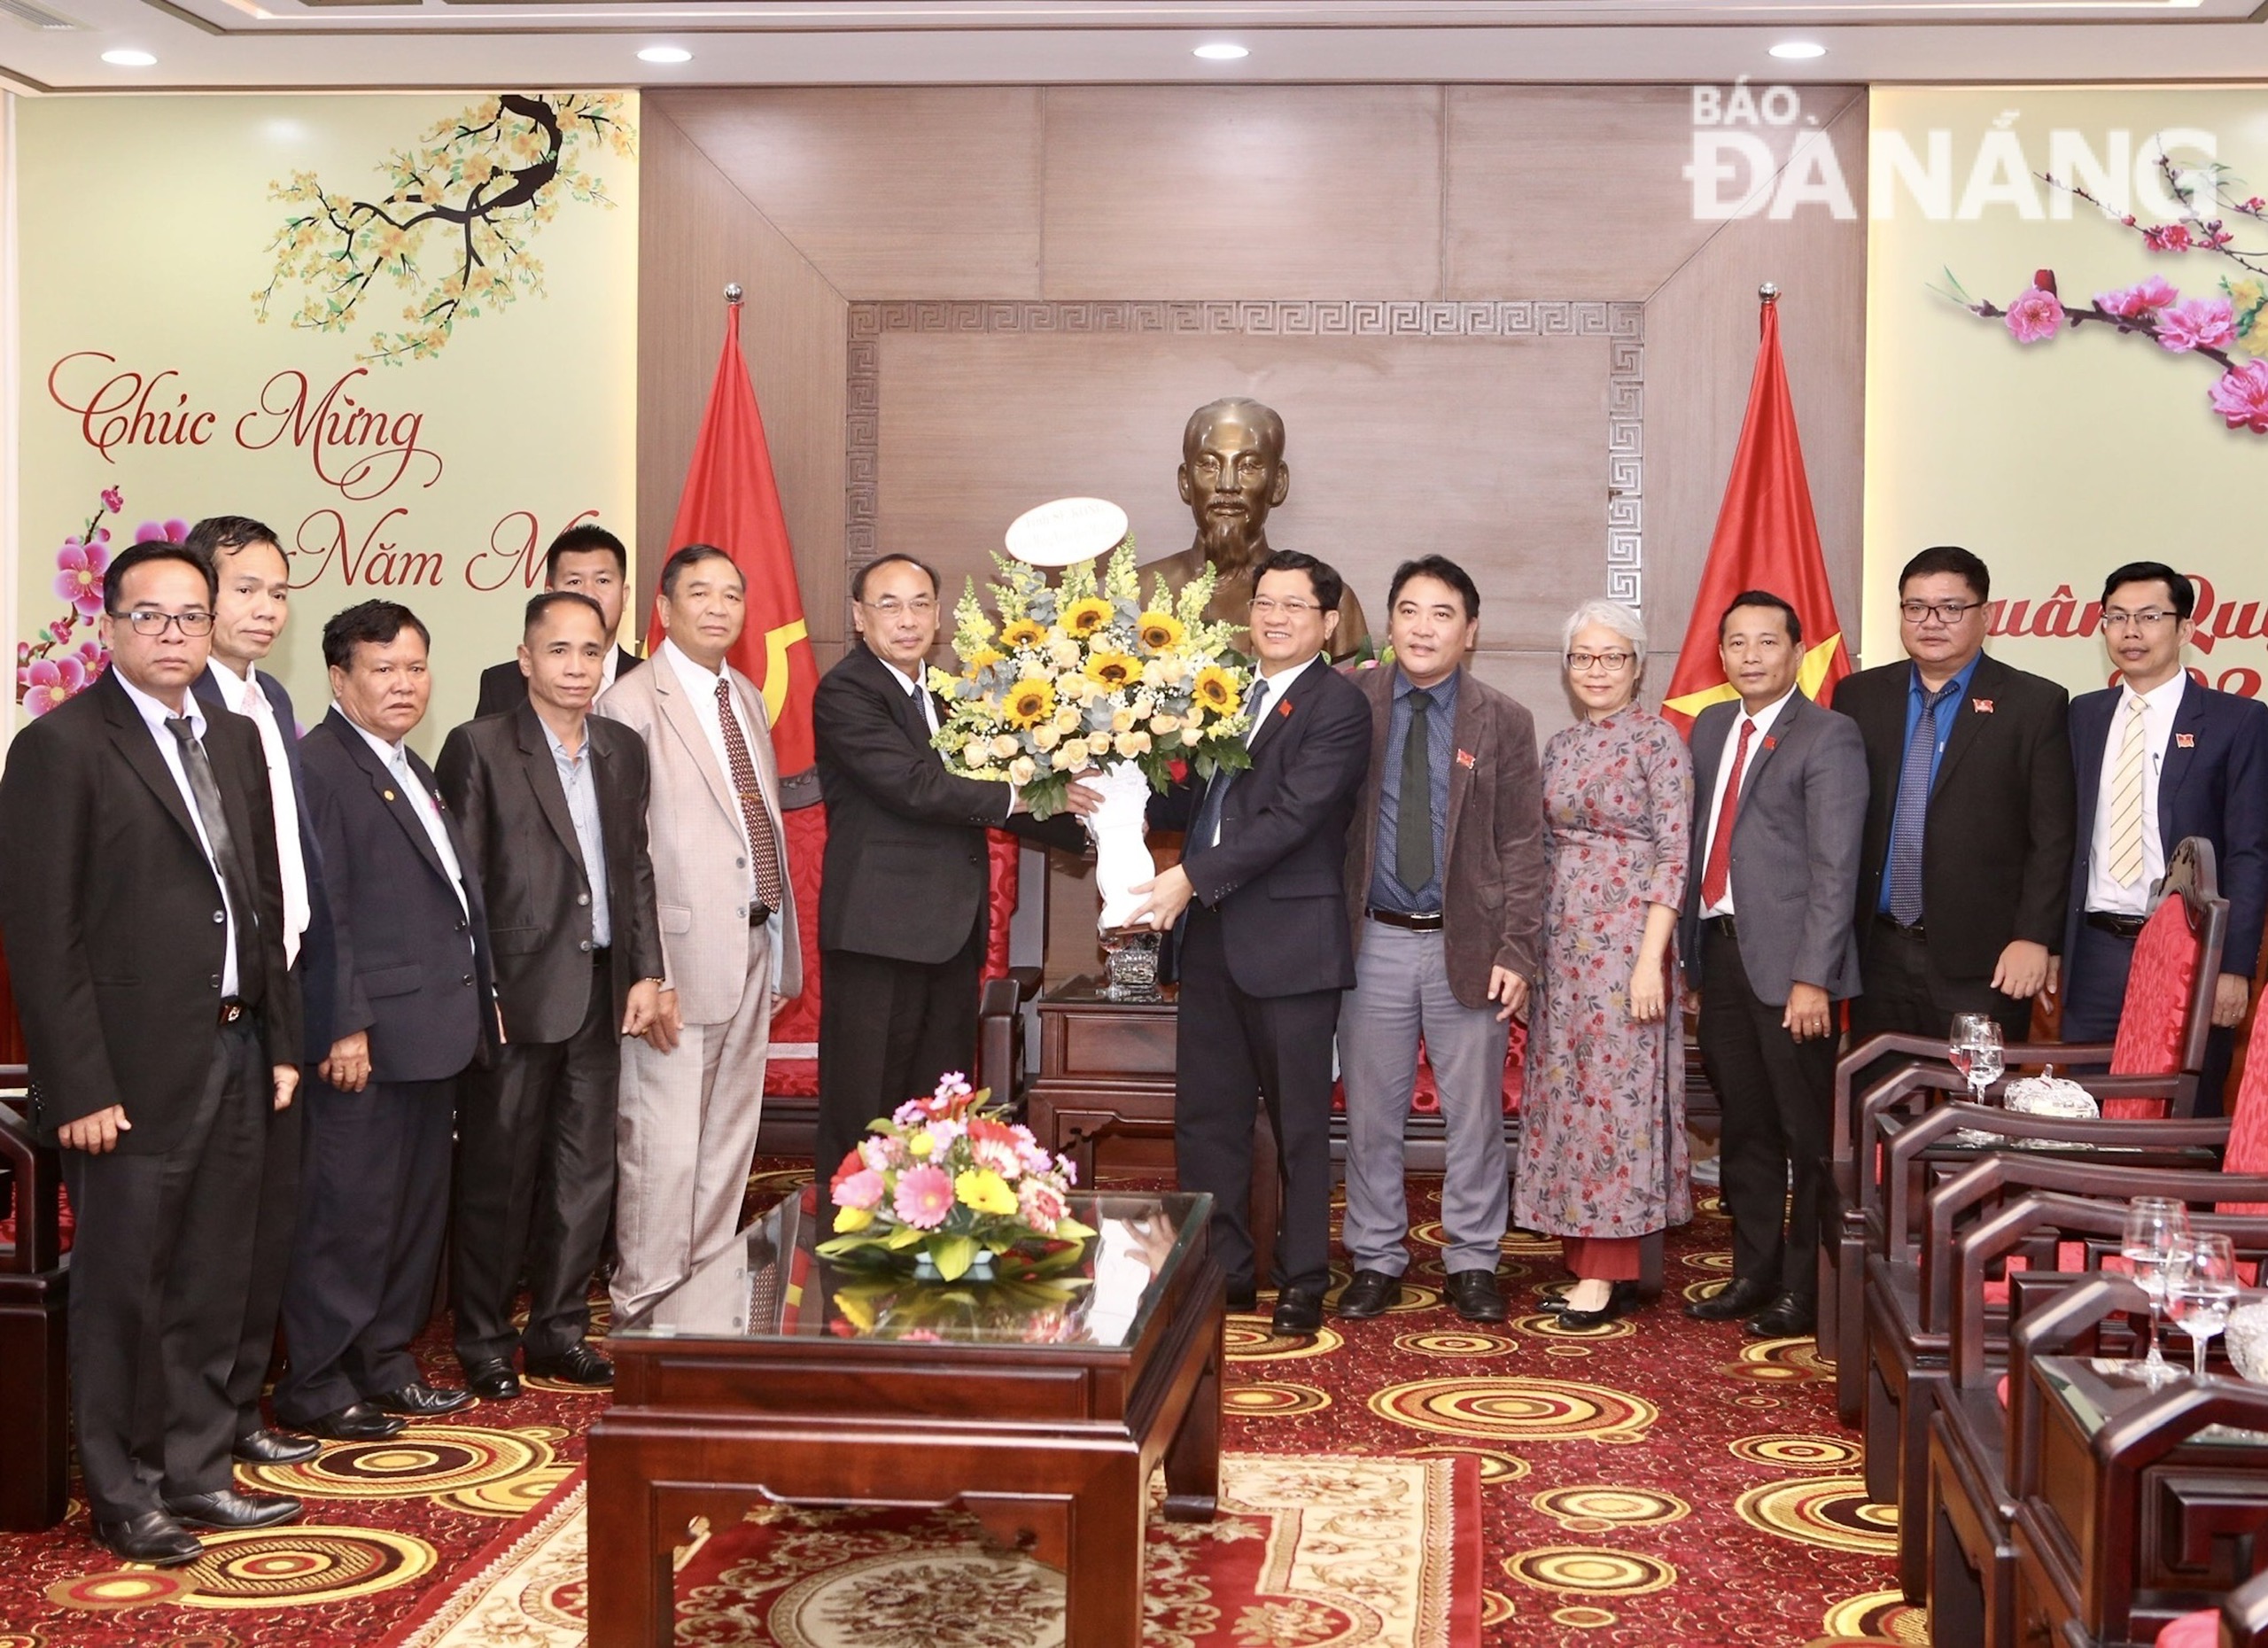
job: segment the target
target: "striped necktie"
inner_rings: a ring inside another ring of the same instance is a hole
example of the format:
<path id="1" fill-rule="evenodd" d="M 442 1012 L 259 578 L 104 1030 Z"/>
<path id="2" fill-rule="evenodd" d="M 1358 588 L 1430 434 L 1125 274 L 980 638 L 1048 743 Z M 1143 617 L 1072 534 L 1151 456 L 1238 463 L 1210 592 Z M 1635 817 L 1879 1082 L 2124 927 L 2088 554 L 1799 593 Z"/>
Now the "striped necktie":
<path id="1" fill-rule="evenodd" d="M 2125 698 L 2125 719 L 2110 792 L 2110 873 L 2114 882 L 2123 887 L 2137 883 L 2145 874 L 2144 827 L 2145 771 L 2148 760 L 2146 707 L 2142 699 L 2130 692 Z"/>

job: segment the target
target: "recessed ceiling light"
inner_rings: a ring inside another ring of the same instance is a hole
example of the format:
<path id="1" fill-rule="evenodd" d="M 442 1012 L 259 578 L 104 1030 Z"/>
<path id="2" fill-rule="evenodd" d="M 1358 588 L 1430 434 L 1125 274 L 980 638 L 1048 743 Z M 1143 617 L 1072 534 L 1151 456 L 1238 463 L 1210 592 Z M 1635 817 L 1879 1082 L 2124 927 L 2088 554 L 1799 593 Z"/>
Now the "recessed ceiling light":
<path id="1" fill-rule="evenodd" d="M 684 48 L 673 46 L 652 46 L 640 51 L 637 55 L 641 61 L 656 64 L 681 64 L 690 61 L 693 54 Z"/>
<path id="2" fill-rule="evenodd" d="M 113 66 L 130 67 L 144 67 L 155 66 L 157 60 L 155 56 L 146 51 L 129 49 L 120 49 L 102 52 L 102 60 Z"/>
<path id="3" fill-rule="evenodd" d="M 1239 44 L 1227 42 L 1207 43 L 1193 49 L 1193 55 L 1201 59 L 1211 61 L 1231 61 L 1244 58 L 1249 55 L 1248 49 Z"/>
<path id="4" fill-rule="evenodd" d="M 1807 60 L 1826 56 L 1827 47 L 1814 42 L 1805 41 L 1789 41 L 1775 44 L 1768 49 L 1768 54 L 1776 58 L 1786 60 Z"/>

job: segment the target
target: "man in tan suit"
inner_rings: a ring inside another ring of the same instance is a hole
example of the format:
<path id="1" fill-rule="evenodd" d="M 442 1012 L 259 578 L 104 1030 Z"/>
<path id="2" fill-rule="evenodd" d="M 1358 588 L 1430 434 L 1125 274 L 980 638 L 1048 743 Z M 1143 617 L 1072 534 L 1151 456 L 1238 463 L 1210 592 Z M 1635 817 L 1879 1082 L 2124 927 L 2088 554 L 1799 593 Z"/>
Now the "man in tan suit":
<path id="1" fill-rule="evenodd" d="M 617 1267 L 610 1288 L 617 1323 L 646 1308 L 695 1265 L 721 1250 L 735 1232 L 757 1134 L 771 1020 L 779 1002 L 801 992 L 801 962 L 774 759 L 761 692 L 725 661 L 745 623 L 744 579 L 722 549 L 695 543 L 673 552 L 661 572 L 656 611 L 668 635 L 647 668 L 620 678 L 597 707 L 645 738 L 650 769 L 649 834 L 664 968 L 658 1015 L 644 1037 L 625 1043 L 617 1126 Z"/>

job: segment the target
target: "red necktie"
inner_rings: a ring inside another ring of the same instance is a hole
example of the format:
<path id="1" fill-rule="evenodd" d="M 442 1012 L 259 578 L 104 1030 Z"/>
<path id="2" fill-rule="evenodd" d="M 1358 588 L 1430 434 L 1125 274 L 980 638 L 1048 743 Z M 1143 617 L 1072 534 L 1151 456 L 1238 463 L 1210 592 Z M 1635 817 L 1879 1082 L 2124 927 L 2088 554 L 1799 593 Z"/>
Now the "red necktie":
<path id="1" fill-rule="evenodd" d="M 1733 765 L 1725 787 L 1712 836 L 1701 886 L 1702 907 L 1705 911 L 1725 898 L 1728 883 L 1730 847 L 1745 764 L 1754 722 L 1744 715 Z"/>

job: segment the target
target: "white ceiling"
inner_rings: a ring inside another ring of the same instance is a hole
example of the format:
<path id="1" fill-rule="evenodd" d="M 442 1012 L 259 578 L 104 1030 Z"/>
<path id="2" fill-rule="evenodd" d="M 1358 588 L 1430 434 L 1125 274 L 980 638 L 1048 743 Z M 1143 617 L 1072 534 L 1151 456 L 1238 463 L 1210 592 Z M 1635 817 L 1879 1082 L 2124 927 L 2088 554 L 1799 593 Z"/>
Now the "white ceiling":
<path id="1" fill-rule="evenodd" d="M 1275 0 L 1275 4 L 1146 4 L 1122 0 L 0 0 L 0 74 L 27 90 L 1006 82 L 1969 82 L 2268 80 L 2268 6 L 2260 0 Z M 1774 60 L 1767 47 L 1798 36 L 1829 47 L 1807 64 Z M 1191 50 L 1207 40 L 1234 40 L 1251 51 L 1241 62 L 1200 62 Z M 692 51 L 691 62 L 664 68 L 640 62 L 638 49 L 664 43 Z M 114 67 L 100 56 L 120 47 L 154 54 L 153 67 Z"/>

